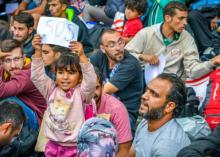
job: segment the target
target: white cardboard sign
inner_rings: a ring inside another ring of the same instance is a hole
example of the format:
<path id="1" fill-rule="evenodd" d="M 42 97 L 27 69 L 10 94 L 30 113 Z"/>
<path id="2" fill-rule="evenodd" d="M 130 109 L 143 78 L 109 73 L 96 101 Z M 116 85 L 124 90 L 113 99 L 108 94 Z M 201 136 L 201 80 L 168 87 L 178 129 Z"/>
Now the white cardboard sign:
<path id="1" fill-rule="evenodd" d="M 45 44 L 52 44 L 67 47 L 69 46 L 69 42 L 72 41 L 77 41 L 78 33 L 79 29 L 78 25 L 77 25 L 70 21 L 64 18 L 50 17 L 41 17 L 39 21 L 37 29 L 37 33 L 42 37 L 42 43 Z"/>

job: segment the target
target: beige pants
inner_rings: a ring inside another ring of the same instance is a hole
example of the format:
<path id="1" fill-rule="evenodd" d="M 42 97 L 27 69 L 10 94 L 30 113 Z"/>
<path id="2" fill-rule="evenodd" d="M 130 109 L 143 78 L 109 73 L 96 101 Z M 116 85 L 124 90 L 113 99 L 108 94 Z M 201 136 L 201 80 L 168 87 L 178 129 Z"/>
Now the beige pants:
<path id="1" fill-rule="evenodd" d="M 44 152 L 45 151 L 45 147 L 48 141 L 48 139 L 45 135 L 45 129 L 44 131 L 45 121 L 45 117 L 44 115 L 42 122 L 39 133 L 37 141 L 35 148 L 35 151 L 40 152 Z"/>

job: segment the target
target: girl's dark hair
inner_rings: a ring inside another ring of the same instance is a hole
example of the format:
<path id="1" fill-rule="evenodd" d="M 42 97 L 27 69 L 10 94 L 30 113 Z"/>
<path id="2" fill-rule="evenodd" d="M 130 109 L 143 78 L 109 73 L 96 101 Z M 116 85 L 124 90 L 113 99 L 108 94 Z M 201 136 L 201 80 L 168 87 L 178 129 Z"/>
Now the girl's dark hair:
<path id="1" fill-rule="evenodd" d="M 82 74 L 81 67 L 79 63 L 79 57 L 76 55 L 72 53 L 63 53 L 60 57 L 55 63 L 55 71 L 57 71 L 59 69 L 63 69 L 67 70 L 67 67 L 71 67 L 69 68 L 74 71 L 76 70 L 81 74 Z"/>

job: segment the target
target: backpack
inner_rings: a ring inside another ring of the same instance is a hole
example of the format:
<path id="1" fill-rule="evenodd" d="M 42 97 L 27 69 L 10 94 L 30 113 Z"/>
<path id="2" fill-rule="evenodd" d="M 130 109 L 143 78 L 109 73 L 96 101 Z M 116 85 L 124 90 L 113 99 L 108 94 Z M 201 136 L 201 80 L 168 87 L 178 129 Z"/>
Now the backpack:
<path id="1" fill-rule="evenodd" d="M 210 74 L 210 79 L 209 88 L 206 90 L 211 92 L 207 93 L 206 99 L 208 99 L 208 101 L 205 101 L 203 105 L 204 109 L 204 116 L 211 129 L 213 129 L 217 127 L 220 123 L 220 69 L 217 69 Z"/>
<path id="2" fill-rule="evenodd" d="M 193 141 L 197 139 L 198 138 L 208 136 L 211 132 L 211 130 L 208 125 L 204 118 L 202 116 L 196 115 L 196 116 L 180 118 L 176 118 L 177 123 L 181 126 L 184 131 L 188 136 L 191 141 Z"/>

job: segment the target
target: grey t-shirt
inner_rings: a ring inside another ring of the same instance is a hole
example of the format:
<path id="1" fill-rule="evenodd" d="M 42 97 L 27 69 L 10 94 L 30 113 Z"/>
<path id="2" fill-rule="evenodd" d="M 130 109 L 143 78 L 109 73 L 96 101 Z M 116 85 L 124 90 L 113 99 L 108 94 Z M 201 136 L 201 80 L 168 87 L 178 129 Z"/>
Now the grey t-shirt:
<path id="1" fill-rule="evenodd" d="M 136 131 L 134 140 L 132 146 L 135 150 L 136 154 L 136 157 L 176 157 L 176 156 L 180 149 L 190 144 L 190 141 L 187 135 L 179 125 L 176 121 L 175 119 L 172 119 L 157 130 L 153 132 L 148 132 L 148 127 L 147 120 L 143 119 L 138 126 L 138 127 Z"/>

